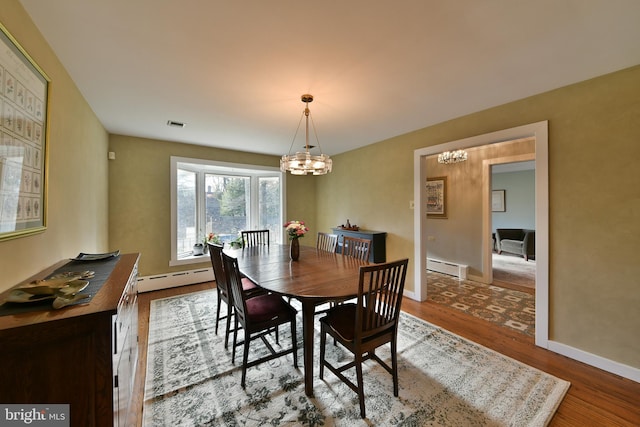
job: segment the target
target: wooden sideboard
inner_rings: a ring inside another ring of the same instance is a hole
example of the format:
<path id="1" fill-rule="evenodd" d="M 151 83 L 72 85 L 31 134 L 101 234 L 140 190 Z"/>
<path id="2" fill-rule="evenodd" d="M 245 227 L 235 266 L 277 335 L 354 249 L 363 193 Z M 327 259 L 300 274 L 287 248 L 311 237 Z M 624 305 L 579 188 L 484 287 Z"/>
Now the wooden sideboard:
<path id="1" fill-rule="evenodd" d="M 372 241 L 372 245 L 370 249 L 370 253 L 369 262 L 378 263 L 386 262 L 386 237 L 387 233 L 378 231 L 364 230 L 355 231 L 351 230 L 347 230 L 340 228 L 332 228 L 333 233 L 338 235 L 338 244 L 335 252 L 341 253 L 343 238 L 345 236 L 368 239 Z"/>
<path id="2" fill-rule="evenodd" d="M 138 351 L 137 276 L 139 254 L 125 254 L 120 256 L 109 276 L 89 303 L 71 306 L 58 310 L 44 310 L 12 315 L 0 316 L 0 403 L 28 404 L 54 403 L 70 405 L 71 426 L 125 426 L 130 408 L 132 390 L 136 372 Z M 58 268 L 65 266 L 68 260 L 58 263 L 28 280 L 45 278 Z"/>

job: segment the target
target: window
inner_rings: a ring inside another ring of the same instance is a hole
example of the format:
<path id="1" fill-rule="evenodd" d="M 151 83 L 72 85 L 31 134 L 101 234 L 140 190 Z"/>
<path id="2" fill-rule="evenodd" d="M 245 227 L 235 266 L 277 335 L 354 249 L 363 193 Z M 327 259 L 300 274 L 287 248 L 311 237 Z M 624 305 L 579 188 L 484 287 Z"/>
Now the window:
<path id="1" fill-rule="evenodd" d="M 172 253 L 170 265 L 176 265 L 194 262 L 202 262 L 202 258 L 193 255 L 193 245 L 204 241 L 206 235 L 211 232 L 219 236 L 223 242 L 227 243 L 239 237 L 239 231 L 250 229 L 269 229 L 272 242 L 281 243 L 283 234 L 283 183 L 282 174 L 278 168 L 269 168 L 250 165 L 242 165 L 172 157 L 171 161 L 172 239 Z"/>

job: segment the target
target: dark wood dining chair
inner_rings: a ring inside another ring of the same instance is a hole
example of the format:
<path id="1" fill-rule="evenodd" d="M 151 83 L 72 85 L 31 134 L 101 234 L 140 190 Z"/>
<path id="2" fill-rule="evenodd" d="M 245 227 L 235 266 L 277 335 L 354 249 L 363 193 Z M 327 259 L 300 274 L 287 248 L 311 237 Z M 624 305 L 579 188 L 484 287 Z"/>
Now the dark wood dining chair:
<path id="1" fill-rule="evenodd" d="M 397 261 L 360 267 L 359 285 L 357 302 L 342 304 L 328 310 L 327 315 L 321 318 L 320 365 L 319 376 L 322 380 L 325 366 L 358 394 L 361 418 L 366 418 L 363 382 L 362 364 L 365 360 L 373 359 L 392 375 L 394 396 L 398 397 L 397 344 L 398 323 L 408 263 L 408 258 Z M 325 359 L 326 335 L 331 336 L 355 356 L 352 362 L 339 366 L 332 365 Z M 391 352 L 391 368 L 375 354 L 375 349 L 390 342 Z M 356 384 L 346 377 L 342 372 L 353 367 L 356 369 Z"/>
<path id="2" fill-rule="evenodd" d="M 359 259 L 363 261 L 368 261 L 371 245 L 371 240 L 367 239 L 347 236 L 343 236 L 342 254 L 346 256 L 350 256 Z"/>
<path id="3" fill-rule="evenodd" d="M 341 250 L 342 256 L 349 256 L 364 261 L 369 261 L 369 256 L 371 245 L 371 240 L 367 239 L 348 236 L 343 236 L 343 244 Z M 329 302 L 331 307 L 341 304 L 347 300 L 342 300 L 338 301 Z"/>
<path id="4" fill-rule="evenodd" d="M 207 243 L 216 283 L 217 302 L 215 332 L 217 334 L 220 320 L 226 319 L 225 342 L 225 348 L 228 348 L 228 340 L 231 329 L 230 325 L 233 311 L 233 306 L 232 295 L 228 285 L 227 276 L 224 271 L 224 267 L 222 257 L 223 246 L 212 243 Z M 241 281 L 243 292 L 249 297 L 266 293 L 263 289 L 259 287 L 248 279 L 243 277 Z M 222 303 L 223 301 L 226 307 L 226 315 L 220 316 Z"/>
<path id="5" fill-rule="evenodd" d="M 232 293 L 235 312 L 235 324 L 233 338 L 232 362 L 235 363 L 235 351 L 237 344 L 237 334 L 240 326 L 244 331 L 241 387 L 245 389 L 246 372 L 247 368 L 292 353 L 293 357 L 294 367 L 297 367 L 296 310 L 281 297 L 275 294 L 265 294 L 247 298 L 242 289 L 242 278 L 238 266 L 238 260 L 222 252 L 223 261 L 230 289 Z M 292 344 L 291 348 L 276 351 L 266 338 L 270 331 L 285 323 L 290 323 Z M 270 352 L 267 355 L 248 362 L 248 358 L 250 342 L 260 337 Z"/>
<path id="6" fill-rule="evenodd" d="M 336 234 L 332 234 L 323 232 L 318 232 L 317 235 L 316 248 L 323 251 L 330 252 L 335 252 L 338 240 L 338 236 Z"/>
<path id="7" fill-rule="evenodd" d="M 262 245 L 270 245 L 270 234 L 269 230 L 247 230 L 241 231 L 241 235 L 243 243 L 243 248 L 246 247 Z"/>

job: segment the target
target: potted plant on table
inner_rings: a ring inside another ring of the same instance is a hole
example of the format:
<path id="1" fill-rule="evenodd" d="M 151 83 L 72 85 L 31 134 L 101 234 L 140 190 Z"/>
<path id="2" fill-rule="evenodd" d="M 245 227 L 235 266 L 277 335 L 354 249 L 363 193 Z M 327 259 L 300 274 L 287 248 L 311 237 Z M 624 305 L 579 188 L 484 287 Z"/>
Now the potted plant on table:
<path id="1" fill-rule="evenodd" d="M 293 221 L 289 221 L 284 224 L 285 229 L 287 234 L 290 241 L 290 256 L 293 261 L 297 261 L 299 258 L 299 243 L 298 239 L 303 237 L 310 230 L 305 225 L 304 221 L 299 221 L 295 220 Z"/>
<path id="2" fill-rule="evenodd" d="M 210 243 L 222 245 L 222 242 L 219 236 L 219 235 L 216 234 L 212 232 L 211 232 L 207 234 L 203 240 L 204 253 L 208 253 L 208 243 Z"/>
<path id="3" fill-rule="evenodd" d="M 243 240 L 241 235 L 239 234 L 235 239 L 230 241 L 229 243 L 231 248 L 234 249 L 238 249 L 243 247 Z"/>

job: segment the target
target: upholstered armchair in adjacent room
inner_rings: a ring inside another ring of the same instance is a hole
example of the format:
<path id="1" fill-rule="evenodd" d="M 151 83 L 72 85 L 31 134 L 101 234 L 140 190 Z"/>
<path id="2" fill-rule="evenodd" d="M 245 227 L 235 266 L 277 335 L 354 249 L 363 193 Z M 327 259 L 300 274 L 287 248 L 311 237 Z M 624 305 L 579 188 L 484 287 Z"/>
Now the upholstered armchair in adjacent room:
<path id="1" fill-rule="evenodd" d="M 535 230 L 519 229 L 496 229 L 496 240 L 498 253 L 507 252 L 523 256 L 526 261 L 531 257 L 535 257 Z"/>

